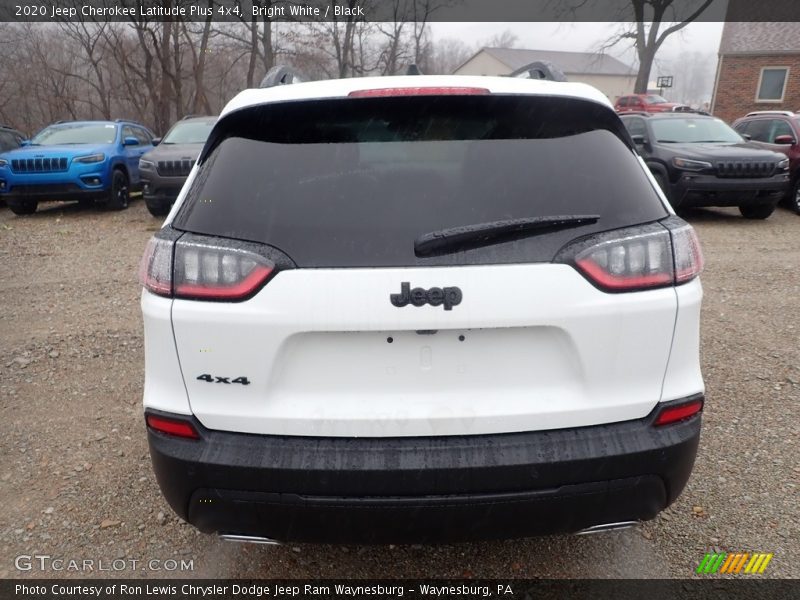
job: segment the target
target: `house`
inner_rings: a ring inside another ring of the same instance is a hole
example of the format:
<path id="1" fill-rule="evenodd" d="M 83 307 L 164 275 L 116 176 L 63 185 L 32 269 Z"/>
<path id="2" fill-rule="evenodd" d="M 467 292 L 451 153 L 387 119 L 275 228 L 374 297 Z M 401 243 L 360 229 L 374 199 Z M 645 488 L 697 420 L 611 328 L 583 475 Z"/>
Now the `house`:
<path id="1" fill-rule="evenodd" d="M 613 101 L 619 96 L 632 93 L 636 77 L 635 69 L 608 55 L 603 54 L 523 49 L 513 48 L 496 48 L 484 47 L 453 72 L 458 75 L 508 75 L 536 61 L 549 61 L 560 69 L 570 81 L 587 83 L 597 88 Z"/>
<path id="2" fill-rule="evenodd" d="M 724 26 L 720 45 L 717 72 L 711 109 L 714 114 L 729 122 L 752 111 L 775 110 L 800 111 L 800 22 L 735 22 L 727 21 Z"/>

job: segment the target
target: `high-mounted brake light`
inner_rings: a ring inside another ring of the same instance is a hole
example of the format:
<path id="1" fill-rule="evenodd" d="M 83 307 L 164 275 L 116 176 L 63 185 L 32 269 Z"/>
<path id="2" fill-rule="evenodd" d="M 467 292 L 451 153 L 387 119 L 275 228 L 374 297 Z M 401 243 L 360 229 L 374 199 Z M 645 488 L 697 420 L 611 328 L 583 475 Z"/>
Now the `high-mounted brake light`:
<path id="1" fill-rule="evenodd" d="M 250 250 L 248 244 L 198 236 L 186 235 L 176 242 L 156 236 L 150 241 L 143 257 L 140 269 L 140 279 L 145 288 L 158 295 L 187 299 L 226 301 L 244 300 L 259 290 L 276 271 L 276 265 L 256 251 Z"/>
<path id="2" fill-rule="evenodd" d="M 384 88 L 358 90 L 352 91 L 347 95 L 350 97 L 385 97 L 398 96 L 463 95 L 487 95 L 491 93 L 487 88 L 450 86 L 448 87 L 406 87 Z"/>
<path id="3" fill-rule="evenodd" d="M 650 225 L 603 234 L 598 241 L 581 242 L 562 251 L 558 261 L 572 263 L 592 283 L 605 291 L 616 292 L 625 292 L 649 289 L 685 283 L 698 276 L 703 269 L 703 259 L 698 238 L 692 227 L 675 216 L 657 225 Z"/>
<path id="4" fill-rule="evenodd" d="M 661 410 L 653 424 L 655 426 L 662 426 L 681 421 L 689 418 L 699 413 L 703 407 L 703 399 L 696 399 L 685 403 L 667 407 Z"/>
<path id="5" fill-rule="evenodd" d="M 190 439 L 199 439 L 200 435 L 190 422 L 174 419 L 161 417 L 149 413 L 146 417 L 146 422 L 149 427 L 154 430 L 169 435 Z"/>

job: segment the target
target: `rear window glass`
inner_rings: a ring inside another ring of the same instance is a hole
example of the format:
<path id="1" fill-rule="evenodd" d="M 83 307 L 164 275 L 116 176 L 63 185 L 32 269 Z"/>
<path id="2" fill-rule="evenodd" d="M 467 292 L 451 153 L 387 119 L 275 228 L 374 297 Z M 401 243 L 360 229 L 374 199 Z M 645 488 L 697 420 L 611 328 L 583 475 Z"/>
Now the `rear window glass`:
<path id="1" fill-rule="evenodd" d="M 266 243 L 286 253 L 301 267 L 399 266 L 535 262 L 550 261 L 564 244 L 581 235 L 661 219 L 666 212 L 627 143 L 623 126 L 612 110 L 584 100 L 522 96 L 443 96 L 439 97 L 364 98 L 275 104 L 242 110 L 225 117 L 214 130 L 202 155 L 199 170 L 172 225 L 179 230 Z M 557 215 L 600 215 L 595 223 L 436 256 L 416 257 L 413 241 L 424 234 L 442 229 L 503 220 Z"/>

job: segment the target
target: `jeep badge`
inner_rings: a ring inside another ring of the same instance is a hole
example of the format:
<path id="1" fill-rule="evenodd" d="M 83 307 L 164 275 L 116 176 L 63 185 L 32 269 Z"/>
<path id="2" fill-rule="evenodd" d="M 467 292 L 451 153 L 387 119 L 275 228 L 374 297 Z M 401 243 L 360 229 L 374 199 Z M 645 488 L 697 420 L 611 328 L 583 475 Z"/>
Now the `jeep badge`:
<path id="1" fill-rule="evenodd" d="M 457 287 L 444 287 L 446 288 L 433 287 L 427 290 L 418 287 L 410 290 L 410 282 L 401 282 L 401 290 L 399 294 L 390 294 L 390 300 L 393 305 L 397 307 L 403 307 L 409 304 L 419 307 L 428 304 L 435 306 L 444 305 L 444 310 L 452 310 L 452 307 L 461 303 L 462 297 L 462 291 Z"/>

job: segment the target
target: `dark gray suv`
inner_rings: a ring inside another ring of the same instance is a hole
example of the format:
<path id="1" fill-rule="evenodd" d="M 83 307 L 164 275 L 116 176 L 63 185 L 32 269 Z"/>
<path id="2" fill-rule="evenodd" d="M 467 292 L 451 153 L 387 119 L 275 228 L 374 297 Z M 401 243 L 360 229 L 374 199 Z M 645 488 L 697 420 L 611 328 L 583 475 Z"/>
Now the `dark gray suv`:
<path id="1" fill-rule="evenodd" d="M 154 216 L 163 216 L 167 214 L 178 195 L 216 121 L 216 116 L 189 116 L 174 124 L 156 148 L 141 157 L 139 165 L 143 186 L 143 196 L 149 212 Z"/>

